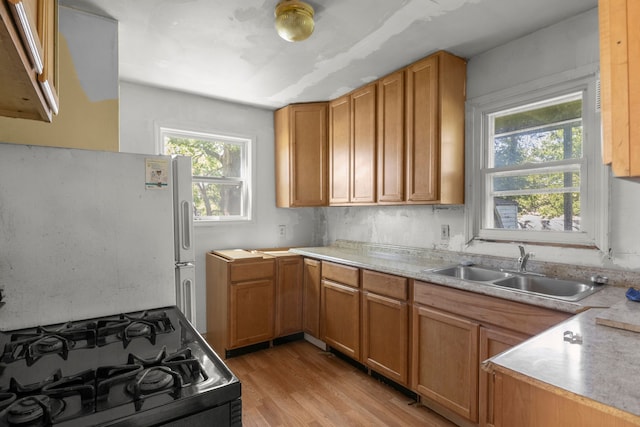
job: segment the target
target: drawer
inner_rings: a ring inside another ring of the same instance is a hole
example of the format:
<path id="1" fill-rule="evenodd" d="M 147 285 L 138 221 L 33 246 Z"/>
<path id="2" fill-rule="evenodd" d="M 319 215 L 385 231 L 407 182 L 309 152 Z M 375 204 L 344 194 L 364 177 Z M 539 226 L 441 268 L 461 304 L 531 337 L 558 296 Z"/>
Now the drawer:
<path id="1" fill-rule="evenodd" d="M 359 287 L 359 269 L 355 267 L 347 266 L 324 261 L 322 263 L 322 277 L 329 280 L 353 287 Z"/>
<path id="2" fill-rule="evenodd" d="M 274 277 L 275 271 L 275 263 L 273 258 L 260 261 L 252 262 L 240 262 L 236 263 L 234 262 L 230 263 L 230 279 L 232 283 L 265 278 L 270 278 Z"/>
<path id="3" fill-rule="evenodd" d="M 388 274 L 367 270 L 362 270 L 362 288 L 367 291 L 392 298 L 404 301 L 408 300 L 408 280 L 405 278 Z"/>

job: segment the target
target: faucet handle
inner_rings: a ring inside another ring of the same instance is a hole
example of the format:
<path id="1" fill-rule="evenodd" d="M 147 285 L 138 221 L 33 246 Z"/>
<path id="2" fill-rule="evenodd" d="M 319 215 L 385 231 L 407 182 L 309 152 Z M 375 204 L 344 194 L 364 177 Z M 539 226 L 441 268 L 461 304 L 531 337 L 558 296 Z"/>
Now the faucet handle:
<path id="1" fill-rule="evenodd" d="M 591 276 L 591 282 L 595 283 L 597 285 L 603 285 L 608 284 L 609 279 L 607 276 L 595 275 L 593 276 Z"/>
<path id="2" fill-rule="evenodd" d="M 520 256 L 522 259 L 525 255 L 525 250 L 523 245 L 518 245 L 518 247 L 520 252 Z"/>

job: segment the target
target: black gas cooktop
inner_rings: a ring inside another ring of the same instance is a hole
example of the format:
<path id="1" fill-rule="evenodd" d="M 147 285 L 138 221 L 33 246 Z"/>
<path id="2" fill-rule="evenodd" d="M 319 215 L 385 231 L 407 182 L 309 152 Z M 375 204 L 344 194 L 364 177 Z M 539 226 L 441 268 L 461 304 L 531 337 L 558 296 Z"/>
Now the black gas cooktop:
<path id="1" fill-rule="evenodd" d="M 180 422 L 198 425 L 198 420 L 207 420 L 208 425 L 233 426 L 241 424 L 240 383 L 175 306 L 157 309 L 0 333 L 0 426 L 78 426 L 99 425 L 136 426 L 169 425 Z"/>

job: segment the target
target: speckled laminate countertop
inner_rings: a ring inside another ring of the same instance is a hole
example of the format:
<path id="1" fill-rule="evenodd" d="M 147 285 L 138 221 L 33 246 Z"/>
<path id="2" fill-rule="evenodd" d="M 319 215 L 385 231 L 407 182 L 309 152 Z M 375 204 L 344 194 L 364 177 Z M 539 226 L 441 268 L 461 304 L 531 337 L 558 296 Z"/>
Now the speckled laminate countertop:
<path id="1" fill-rule="evenodd" d="M 612 286 L 604 286 L 603 289 L 577 302 L 573 302 L 540 296 L 531 293 L 521 292 L 488 284 L 469 281 L 437 274 L 429 271 L 430 270 L 457 264 L 457 260 L 441 255 L 429 256 L 407 249 L 407 252 L 397 252 L 391 251 L 374 253 L 356 248 L 333 246 L 321 247 L 294 248 L 289 251 L 302 255 L 314 258 L 406 277 L 477 293 L 530 304 L 569 313 L 578 313 L 586 309 L 594 307 L 609 307 L 622 300 L 626 289 Z"/>
<path id="2" fill-rule="evenodd" d="M 602 309 L 590 309 L 571 318 L 509 350 L 494 357 L 485 363 L 485 367 L 489 369 L 502 370 L 507 369 L 523 375 L 529 378 L 625 412 L 631 415 L 632 421 L 640 423 L 640 388 L 637 383 L 640 376 L 640 363 L 636 363 L 640 351 L 640 337 L 638 333 L 596 324 L 595 318 L 606 310 Z M 564 340 L 565 333 L 579 334 L 582 340 L 572 343 Z"/>

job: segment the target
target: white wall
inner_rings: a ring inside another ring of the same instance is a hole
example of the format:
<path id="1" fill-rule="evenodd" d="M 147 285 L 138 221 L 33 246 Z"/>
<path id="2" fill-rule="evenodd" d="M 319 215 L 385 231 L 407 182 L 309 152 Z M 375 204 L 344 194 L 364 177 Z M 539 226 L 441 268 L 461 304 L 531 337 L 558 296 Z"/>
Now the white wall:
<path id="1" fill-rule="evenodd" d="M 599 63 L 598 19 L 597 8 L 577 16 L 471 58 L 468 62 L 467 75 L 467 98 L 470 99 L 550 76 Z M 444 248 L 450 250 L 511 257 L 517 257 L 518 253 L 515 244 L 479 243 L 467 245 L 465 241 L 465 211 L 463 207 L 445 209 L 426 206 L 397 207 L 324 208 L 325 227 L 323 231 L 323 243 L 329 244 L 337 239 L 343 239 L 429 248 Z M 537 260 L 615 268 L 640 269 L 640 224 L 636 214 L 640 208 L 640 183 L 614 179 L 611 186 L 610 231 L 611 257 L 604 251 L 531 246 Z M 451 237 L 448 242 L 440 239 L 440 224 L 449 224 Z M 468 183 L 466 191 L 473 191 L 473 183 Z"/>
<path id="2" fill-rule="evenodd" d="M 157 153 L 157 147 L 155 138 L 156 126 L 161 125 L 184 129 L 218 132 L 225 134 L 248 136 L 255 140 L 255 220 L 248 224 L 235 224 L 197 225 L 195 231 L 197 306 L 196 328 L 203 333 L 206 327 L 205 254 L 211 250 L 227 248 L 255 248 L 297 246 L 313 246 L 321 243 L 314 240 L 315 224 L 315 209 L 279 209 L 275 207 L 275 175 L 273 111 L 257 108 L 121 81 L 120 90 L 120 152 Z M 286 238 L 278 237 L 278 227 L 281 223 L 287 225 Z"/>

